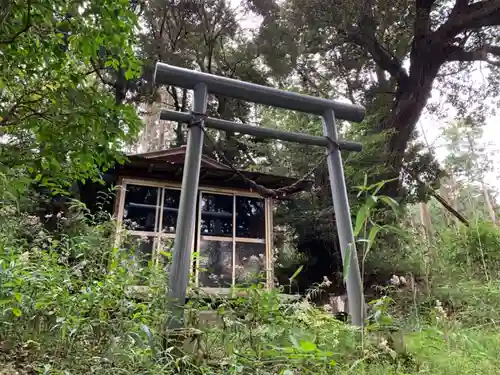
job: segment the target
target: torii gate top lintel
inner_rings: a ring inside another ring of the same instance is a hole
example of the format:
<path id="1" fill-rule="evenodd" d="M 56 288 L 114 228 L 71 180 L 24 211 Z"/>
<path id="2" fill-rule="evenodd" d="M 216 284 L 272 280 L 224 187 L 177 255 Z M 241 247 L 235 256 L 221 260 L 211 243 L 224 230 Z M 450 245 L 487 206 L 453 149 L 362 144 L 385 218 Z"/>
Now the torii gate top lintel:
<path id="1" fill-rule="evenodd" d="M 322 116 L 328 108 L 333 110 L 336 118 L 349 121 L 360 122 L 364 119 L 365 113 L 364 107 L 348 103 L 306 95 L 229 78 L 178 67 L 163 63 L 157 63 L 154 75 L 154 81 L 159 84 L 166 84 L 187 89 L 194 89 L 196 85 L 202 83 L 206 85 L 209 93 L 230 97 L 260 104 Z"/>

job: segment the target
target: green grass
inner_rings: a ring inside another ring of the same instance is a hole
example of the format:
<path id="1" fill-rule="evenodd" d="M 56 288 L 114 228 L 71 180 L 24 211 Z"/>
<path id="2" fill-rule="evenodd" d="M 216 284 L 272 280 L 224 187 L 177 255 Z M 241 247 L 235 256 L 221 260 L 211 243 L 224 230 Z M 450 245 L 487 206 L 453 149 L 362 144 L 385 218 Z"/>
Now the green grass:
<path id="1" fill-rule="evenodd" d="M 500 332 L 488 328 L 482 329 L 464 328 L 458 329 L 445 333 L 436 329 L 430 328 L 425 330 L 406 335 L 408 350 L 414 354 L 421 366 L 419 374 L 465 375 L 470 374 L 500 374 L 499 362 L 500 342 Z"/>
<path id="2" fill-rule="evenodd" d="M 167 281 L 164 272 L 155 268 L 142 267 L 130 257 L 130 251 L 110 245 L 108 224 L 88 226 L 81 223 L 71 234 L 53 234 L 27 226 L 22 216 L 4 218 L 0 226 L 0 375 L 37 373 L 50 375 L 121 374 L 252 375 L 341 374 L 408 375 L 427 374 L 438 375 L 499 374 L 500 332 L 497 328 L 497 315 L 500 310 L 500 280 L 493 279 L 487 282 L 471 276 L 482 274 L 475 271 L 470 275 L 454 272 L 452 256 L 430 276 L 432 286 L 416 297 L 410 292 L 395 293 L 392 306 L 389 298 L 381 298 L 372 312 L 379 311 L 377 318 L 370 321 L 362 342 L 360 332 L 335 320 L 331 315 L 307 303 L 284 303 L 277 292 L 267 292 L 257 286 L 246 289 L 247 295 L 231 301 L 222 299 L 216 309 L 218 324 L 196 324 L 197 313 L 208 308 L 207 302 L 196 301 L 190 304 L 189 324 L 201 330 L 197 342 L 180 349 L 171 342 L 165 346 L 165 322 L 168 317 L 164 296 Z M 152 285 L 150 301 L 138 301 L 126 294 L 126 288 L 137 284 L 138 280 L 147 280 Z M 441 300 L 447 314 L 443 317 L 436 308 L 436 300 Z M 441 272 L 445 265 L 455 278 Z M 497 251 L 493 246 L 482 250 L 492 252 Z M 394 333 L 393 327 L 401 327 Z"/>

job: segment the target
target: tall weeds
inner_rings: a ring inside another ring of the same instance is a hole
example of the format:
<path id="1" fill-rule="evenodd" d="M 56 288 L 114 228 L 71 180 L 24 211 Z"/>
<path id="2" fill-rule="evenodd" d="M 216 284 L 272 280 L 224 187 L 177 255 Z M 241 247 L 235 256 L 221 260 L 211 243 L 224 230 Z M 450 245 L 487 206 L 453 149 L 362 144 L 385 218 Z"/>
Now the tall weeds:
<path id="1" fill-rule="evenodd" d="M 328 310 L 316 308 L 308 297 L 294 302 L 283 297 L 286 287 L 267 292 L 261 284 L 243 289 L 245 296 L 232 299 L 205 295 L 197 289 L 186 307 L 186 324 L 191 333 L 182 344 L 170 337 L 165 327 L 168 316 L 166 296 L 168 276 L 163 268 L 142 262 L 132 248 L 115 247 L 113 221 L 105 217 L 92 218 L 77 204 L 67 213 L 42 218 L 28 213 L 17 205 L 4 203 L 0 210 L 0 362 L 12 373 L 72 374 L 266 374 L 450 374 L 498 373 L 494 364 L 498 358 L 491 348 L 500 343 L 500 338 L 496 331 L 499 294 L 497 259 L 498 230 L 494 227 L 482 226 L 457 232 L 453 229 L 440 231 L 440 236 L 431 243 L 438 257 L 429 263 L 428 288 L 415 273 L 415 264 L 430 253 L 416 241 L 407 241 L 405 253 L 396 257 L 393 249 L 386 250 L 377 244 L 377 235 L 392 228 L 378 226 L 370 217 L 371 206 L 358 216 L 356 232 L 361 240 L 361 259 L 380 259 L 399 272 L 399 284 L 386 283 L 379 288 L 380 296 L 369 304 L 369 320 L 364 330 L 364 342 L 359 342 L 359 330 L 336 320 Z M 132 287 L 146 282 L 149 287 L 147 298 L 139 298 L 130 291 Z M 368 191 L 368 202 L 392 203 Z M 44 226 L 48 220 L 56 221 L 55 230 L 47 231 Z M 317 284 L 307 293 L 320 293 L 324 285 Z M 484 280 L 484 257 L 491 280 Z M 479 245 L 483 251 L 481 256 L 474 252 Z M 411 268 L 401 267 L 411 263 Z"/>

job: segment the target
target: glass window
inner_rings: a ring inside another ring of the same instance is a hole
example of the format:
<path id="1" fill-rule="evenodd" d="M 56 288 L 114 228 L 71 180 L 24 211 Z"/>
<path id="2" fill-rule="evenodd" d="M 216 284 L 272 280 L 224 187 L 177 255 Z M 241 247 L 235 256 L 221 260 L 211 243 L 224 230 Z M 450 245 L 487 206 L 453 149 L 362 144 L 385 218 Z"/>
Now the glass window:
<path id="1" fill-rule="evenodd" d="M 201 220 L 200 227 L 201 235 L 217 236 L 224 237 L 233 237 L 233 196 L 228 195 L 208 194 L 203 193 L 201 201 Z"/>
<path id="2" fill-rule="evenodd" d="M 236 237 L 257 238 L 265 238 L 265 204 L 264 199 L 248 197 L 238 196 L 236 198 Z"/>
<path id="3" fill-rule="evenodd" d="M 158 188 L 135 185 L 127 185 L 126 188 L 125 201 L 123 215 L 123 221 L 127 229 L 135 231 L 155 231 L 156 223 L 156 214 L 158 202 Z"/>
<path id="4" fill-rule="evenodd" d="M 200 287 L 222 287 L 227 288 L 235 285 L 239 286 L 255 284 L 266 280 L 266 230 L 265 199 L 253 197 L 207 193 L 202 193 L 200 202 L 201 220 L 199 224 L 200 235 L 199 254 L 200 252 L 198 281 Z M 220 239 L 212 237 L 225 237 Z"/>
<path id="5" fill-rule="evenodd" d="M 235 281 L 238 286 L 253 284 L 264 281 L 265 279 L 265 261 L 266 247 L 265 243 L 250 243 L 238 242 L 235 247 Z"/>
<path id="6" fill-rule="evenodd" d="M 198 203 L 197 220 L 199 261 L 197 273 L 199 287 L 229 288 L 235 284 L 239 286 L 259 283 L 266 279 L 266 230 L 265 199 L 231 194 L 202 193 Z M 171 262 L 173 243 L 175 237 L 180 199 L 180 189 L 146 186 L 126 183 L 123 212 L 123 223 L 130 232 L 124 247 L 132 249 L 136 258 L 141 259 L 140 264 L 145 266 L 153 260 L 158 261 L 160 265 L 166 266 Z"/>
<path id="7" fill-rule="evenodd" d="M 173 240 L 178 213 L 179 202 L 180 198 L 180 191 L 173 189 L 132 184 L 125 184 L 125 197 L 123 211 L 123 222 L 130 234 L 129 238 L 124 241 L 123 245 L 127 248 L 133 248 L 137 258 L 141 258 L 141 265 L 147 265 L 149 261 L 154 260 L 166 265 L 170 262 L 171 247 Z M 162 226 L 160 229 L 160 211 L 162 214 Z M 145 237 L 143 232 L 149 232 Z"/>
<path id="8" fill-rule="evenodd" d="M 200 244 L 199 283 L 201 287 L 223 287 L 227 288 L 232 286 L 233 258 L 233 245 L 232 241 L 221 241 L 201 240 Z"/>
<path id="9" fill-rule="evenodd" d="M 164 191 L 163 213 L 162 222 L 162 228 L 163 232 L 168 233 L 175 233 L 176 229 L 178 213 L 180 198 L 180 190 L 166 189 Z"/>

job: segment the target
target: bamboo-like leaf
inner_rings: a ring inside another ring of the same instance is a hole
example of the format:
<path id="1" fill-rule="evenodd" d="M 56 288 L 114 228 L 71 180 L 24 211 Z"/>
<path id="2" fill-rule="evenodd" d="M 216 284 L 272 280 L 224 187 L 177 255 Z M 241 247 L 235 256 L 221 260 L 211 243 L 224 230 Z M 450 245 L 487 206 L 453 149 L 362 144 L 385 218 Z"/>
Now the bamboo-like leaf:
<path id="1" fill-rule="evenodd" d="M 291 341 L 294 348 L 296 349 L 300 349 L 300 346 L 297 340 L 293 335 L 289 335 L 290 341 Z"/>
<path id="2" fill-rule="evenodd" d="M 354 236 L 356 237 L 360 234 L 361 230 L 362 229 L 367 218 L 368 218 L 370 209 L 367 205 L 363 205 L 358 211 L 356 218 L 356 221 L 354 231 Z"/>
<path id="3" fill-rule="evenodd" d="M 393 198 L 386 196 L 379 196 L 379 199 L 389 206 L 390 206 L 393 211 L 395 212 L 398 210 L 399 206 L 398 202 L 396 202 Z"/>
<path id="4" fill-rule="evenodd" d="M 22 311 L 18 308 L 14 308 L 13 307 L 12 312 L 16 317 L 20 317 L 22 315 Z"/>
<path id="5" fill-rule="evenodd" d="M 365 251 L 363 258 L 363 260 L 365 260 L 372 247 L 378 232 L 383 228 L 379 226 L 373 226 L 370 231 L 368 237 L 367 242 L 368 244 Z"/>
<path id="6" fill-rule="evenodd" d="M 156 357 L 156 352 L 154 344 L 153 335 L 151 331 L 148 326 L 142 323 L 140 325 L 142 331 L 146 334 L 148 342 L 148 344 L 151 350 L 153 357 Z"/>
<path id="7" fill-rule="evenodd" d="M 303 265 L 299 266 L 298 268 L 289 279 L 290 282 L 292 282 L 300 273 L 303 269 Z"/>

